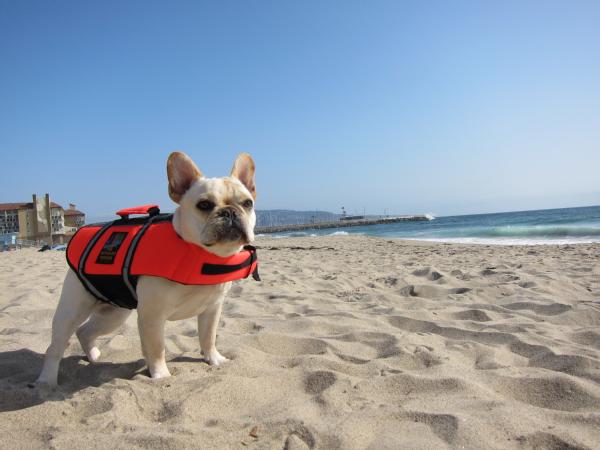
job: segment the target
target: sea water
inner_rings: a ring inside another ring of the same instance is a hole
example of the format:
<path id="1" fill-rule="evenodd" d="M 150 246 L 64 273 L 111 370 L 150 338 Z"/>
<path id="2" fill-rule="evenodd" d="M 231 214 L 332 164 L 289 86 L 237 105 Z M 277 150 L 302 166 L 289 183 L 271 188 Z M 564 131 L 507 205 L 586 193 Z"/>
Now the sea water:
<path id="1" fill-rule="evenodd" d="M 357 234 L 382 237 L 462 243 L 517 245 L 591 243 L 600 243 L 600 206 L 584 207 L 469 215 L 438 217 L 426 222 L 400 222 L 388 224 L 341 228 L 337 229 L 307 230 L 300 232 L 279 233 L 275 236 L 311 236 Z"/>

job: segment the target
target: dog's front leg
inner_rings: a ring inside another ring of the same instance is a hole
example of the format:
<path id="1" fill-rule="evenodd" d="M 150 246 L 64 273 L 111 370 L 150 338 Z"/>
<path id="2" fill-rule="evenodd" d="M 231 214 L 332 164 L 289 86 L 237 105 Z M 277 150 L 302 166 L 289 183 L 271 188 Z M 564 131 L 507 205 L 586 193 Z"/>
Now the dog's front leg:
<path id="1" fill-rule="evenodd" d="M 222 308 L 223 298 L 222 298 L 198 316 L 198 332 L 201 350 L 209 364 L 217 366 L 224 362 L 228 361 L 228 359 L 219 353 L 216 348 L 216 336 Z"/>
<path id="2" fill-rule="evenodd" d="M 138 325 L 142 349 L 150 374 L 153 379 L 168 377 L 171 375 L 167 367 L 165 357 L 164 331 L 165 321 L 163 318 L 147 317 L 142 313 L 138 312 Z"/>

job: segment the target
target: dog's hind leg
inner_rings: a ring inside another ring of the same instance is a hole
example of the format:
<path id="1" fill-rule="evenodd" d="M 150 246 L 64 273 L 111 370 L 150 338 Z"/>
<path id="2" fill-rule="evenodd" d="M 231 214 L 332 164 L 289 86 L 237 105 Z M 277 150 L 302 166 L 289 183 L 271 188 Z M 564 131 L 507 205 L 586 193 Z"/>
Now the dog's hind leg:
<path id="1" fill-rule="evenodd" d="M 90 362 L 96 362 L 100 356 L 101 353 L 95 344 L 96 339 L 101 336 L 111 333 L 120 327 L 131 314 L 131 310 L 114 306 L 106 303 L 98 303 L 95 307 L 89 319 L 82 325 L 78 328 L 76 333 L 80 343 L 87 357 Z"/>
<path id="2" fill-rule="evenodd" d="M 52 334 L 51 343 L 47 350 L 42 370 L 38 378 L 37 383 L 56 386 L 60 362 L 72 336 L 76 329 L 90 314 L 97 301 L 91 294 L 87 292 L 75 274 L 75 273 L 69 270 L 64 282 L 59 303 L 52 322 Z"/>

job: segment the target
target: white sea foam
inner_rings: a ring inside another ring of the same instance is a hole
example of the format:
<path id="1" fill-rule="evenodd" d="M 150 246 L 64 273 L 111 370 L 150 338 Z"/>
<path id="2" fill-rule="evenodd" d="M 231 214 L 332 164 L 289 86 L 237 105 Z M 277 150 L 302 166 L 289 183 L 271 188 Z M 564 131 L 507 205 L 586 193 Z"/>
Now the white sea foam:
<path id="1" fill-rule="evenodd" d="M 304 231 L 293 231 L 289 232 L 282 232 L 278 233 L 266 234 L 257 235 L 257 236 L 274 238 L 279 238 L 302 237 L 316 237 L 317 235 L 313 233 L 309 233 Z"/>
<path id="2" fill-rule="evenodd" d="M 436 242 L 464 244 L 493 245 L 502 245 L 506 246 L 511 245 L 522 245 L 526 246 L 543 245 L 558 245 L 581 244 L 600 243 L 600 239 L 592 238 L 577 238 L 555 239 L 513 239 L 491 238 L 468 237 L 452 238 L 419 238 L 397 237 L 397 239 L 406 240 L 412 240 Z"/>

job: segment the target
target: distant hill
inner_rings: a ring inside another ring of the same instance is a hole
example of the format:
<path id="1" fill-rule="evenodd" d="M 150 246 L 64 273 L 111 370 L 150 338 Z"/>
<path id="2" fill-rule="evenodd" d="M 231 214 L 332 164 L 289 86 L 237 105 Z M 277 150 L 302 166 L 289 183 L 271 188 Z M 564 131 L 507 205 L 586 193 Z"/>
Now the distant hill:
<path id="1" fill-rule="evenodd" d="M 337 221 L 342 215 L 324 211 L 305 211 L 283 210 L 256 210 L 257 220 L 257 227 L 269 226 L 273 226 L 310 223 L 314 222 Z M 86 224 L 104 222 L 115 220 L 116 215 L 107 215 L 103 216 L 92 216 L 86 217 Z"/>
<path id="2" fill-rule="evenodd" d="M 342 215 L 324 211 L 305 211 L 283 210 L 257 210 L 257 227 L 297 224 L 300 224 L 316 222 L 337 221 Z"/>

